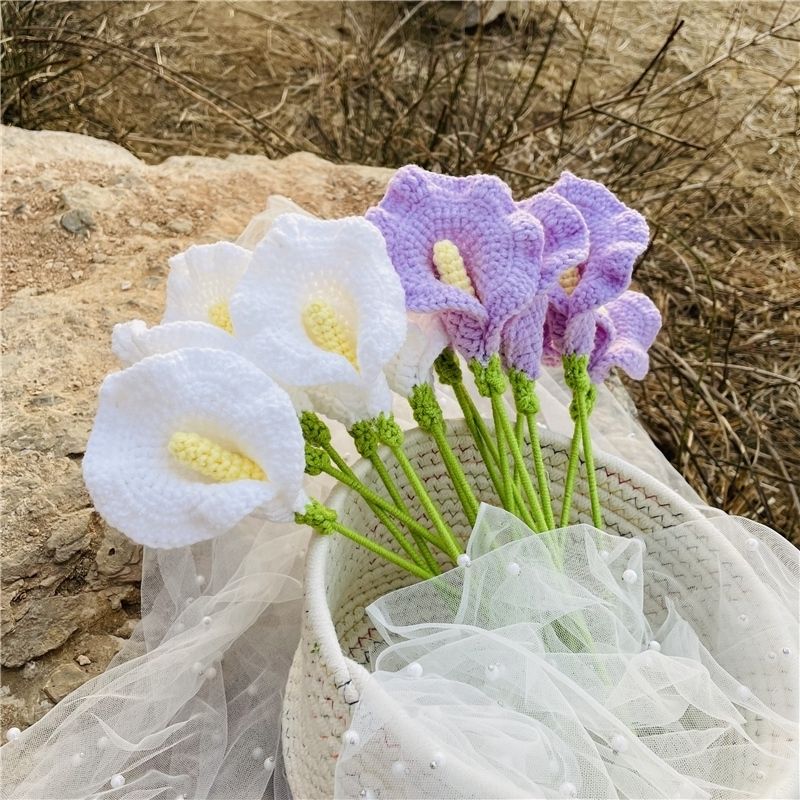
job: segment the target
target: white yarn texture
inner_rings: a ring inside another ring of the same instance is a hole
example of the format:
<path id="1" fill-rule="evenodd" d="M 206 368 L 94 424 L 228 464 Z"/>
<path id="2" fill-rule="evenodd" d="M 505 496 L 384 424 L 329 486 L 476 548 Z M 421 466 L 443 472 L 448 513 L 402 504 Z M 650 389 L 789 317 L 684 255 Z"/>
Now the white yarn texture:
<path id="1" fill-rule="evenodd" d="M 354 714 L 337 767 L 336 798 L 753 798 L 797 797 L 797 560 L 782 561 L 789 551 L 775 533 L 755 523 L 726 516 L 685 524 L 718 527 L 738 548 L 742 558 L 720 565 L 716 590 L 696 592 L 648 558 L 645 540 L 608 535 L 584 524 L 537 536 L 506 511 L 483 505 L 469 544 L 470 565 L 385 595 L 366 610 L 389 646 L 380 654 Z M 662 606 L 645 614 L 644 589 L 648 587 L 651 606 L 654 585 Z"/>

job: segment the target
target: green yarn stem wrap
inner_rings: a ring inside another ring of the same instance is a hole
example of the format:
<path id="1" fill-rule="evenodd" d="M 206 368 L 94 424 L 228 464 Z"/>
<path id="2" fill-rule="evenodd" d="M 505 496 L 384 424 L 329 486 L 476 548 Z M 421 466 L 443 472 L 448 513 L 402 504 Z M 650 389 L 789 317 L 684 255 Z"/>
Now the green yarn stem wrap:
<path id="1" fill-rule="evenodd" d="M 575 424 L 568 471 L 572 465 L 573 453 L 576 449 L 575 441 L 579 436 L 582 443 L 591 507 L 593 525 L 599 529 L 603 529 L 602 513 L 599 499 L 589 423 L 589 418 L 596 399 L 596 389 L 592 383 L 588 371 L 588 356 L 575 354 L 564 356 L 563 363 L 565 382 L 572 392 L 573 397 L 570 406 L 570 414 Z M 565 509 L 562 509 L 562 521 L 565 515 L 569 519 L 569 509 L 567 498 L 571 501 L 574 490 L 573 486 L 565 487 Z"/>
<path id="2" fill-rule="evenodd" d="M 306 506 L 303 512 L 295 514 L 295 520 L 297 524 L 308 526 L 318 533 L 324 535 L 330 535 L 334 530 L 334 526 L 337 521 L 337 515 L 335 511 L 327 507 L 318 501 L 312 499 Z"/>
<path id="3" fill-rule="evenodd" d="M 323 447 L 327 445 L 331 442 L 331 435 L 330 430 L 326 424 L 318 415 L 311 411 L 303 411 L 299 417 L 302 435 L 307 443 L 317 447 Z"/>
<path id="4" fill-rule="evenodd" d="M 413 387 L 409 402 L 414 417 L 420 428 L 433 436 L 447 471 L 468 521 L 471 526 L 475 524 L 479 503 L 468 482 L 460 462 L 455 455 L 447 438 L 444 417 L 432 386 L 428 382 Z"/>
<path id="5" fill-rule="evenodd" d="M 444 385 L 454 386 L 463 382 L 462 370 L 457 355 L 451 348 L 447 348 L 438 356 L 434 363 L 435 369 L 440 382 Z"/>
<path id="6" fill-rule="evenodd" d="M 547 521 L 543 513 L 541 504 L 534 488 L 513 428 L 505 408 L 503 395 L 508 382 L 503 371 L 499 355 L 494 354 L 485 367 L 473 359 L 469 366 L 475 376 L 476 384 L 480 393 L 490 398 L 495 420 L 496 436 L 511 452 L 516 472 L 520 477 L 523 491 L 538 531 L 542 532 L 548 529 Z M 513 486 L 510 477 L 506 487 L 506 495 L 513 503 Z M 504 464 L 501 456 L 501 473 L 505 467 L 508 472 L 508 464 Z"/>
<path id="7" fill-rule="evenodd" d="M 452 532 L 444 521 L 428 492 L 402 448 L 404 437 L 402 430 L 393 418 L 385 415 L 381 415 L 375 420 L 376 430 L 382 443 L 388 446 L 405 474 L 407 479 L 416 493 L 426 513 L 445 546 L 445 552 L 455 561 L 462 552 Z"/>
<path id="8" fill-rule="evenodd" d="M 512 391 L 518 416 L 518 424 L 524 419 L 526 423 L 533 456 L 534 468 L 544 515 L 549 528 L 555 528 L 555 523 L 549 487 L 549 481 L 545 467 L 536 421 L 536 416 L 540 410 L 541 406 L 536 390 L 535 381 L 520 370 L 511 369 L 508 376 Z"/>

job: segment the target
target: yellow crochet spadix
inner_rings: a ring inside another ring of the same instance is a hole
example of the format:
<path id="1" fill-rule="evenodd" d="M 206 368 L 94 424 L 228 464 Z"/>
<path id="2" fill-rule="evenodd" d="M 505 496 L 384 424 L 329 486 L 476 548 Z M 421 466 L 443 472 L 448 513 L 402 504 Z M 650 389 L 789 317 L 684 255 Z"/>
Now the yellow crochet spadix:
<path id="1" fill-rule="evenodd" d="M 265 472 L 252 460 L 238 453 L 227 450 L 209 439 L 195 433 L 177 432 L 169 439 L 168 450 L 180 463 L 196 472 L 217 482 L 228 482 L 245 479 L 260 480 L 267 480 Z"/>
<path id="2" fill-rule="evenodd" d="M 463 259 L 457 247 L 452 241 L 445 239 L 434 242 L 433 251 L 433 260 L 440 278 L 444 282 L 457 288 L 474 297 L 476 296 L 475 290 L 467 272 Z"/>
<path id="3" fill-rule="evenodd" d="M 305 307 L 302 317 L 303 324 L 307 334 L 314 344 L 327 351 L 344 356 L 353 366 L 357 368 L 357 357 L 355 335 L 349 323 L 334 307 L 323 301 L 314 301 Z"/>
<path id="4" fill-rule="evenodd" d="M 580 279 L 580 273 L 577 267 L 572 267 L 563 272 L 559 277 L 559 283 L 569 297 L 573 293 Z"/>
<path id="5" fill-rule="evenodd" d="M 229 306 L 226 301 L 221 301 L 209 307 L 208 312 L 209 321 L 213 324 L 232 334 L 233 332 L 233 327 L 230 315 Z"/>

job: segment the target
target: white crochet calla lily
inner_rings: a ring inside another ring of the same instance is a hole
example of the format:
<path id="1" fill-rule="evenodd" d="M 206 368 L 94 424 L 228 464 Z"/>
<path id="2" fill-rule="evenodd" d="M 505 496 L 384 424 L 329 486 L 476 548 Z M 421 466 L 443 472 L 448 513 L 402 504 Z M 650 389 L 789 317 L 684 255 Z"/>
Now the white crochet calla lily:
<path id="1" fill-rule="evenodd" d="M 340 384 L 363 387 L 367 392 L 382 373 L 384 367 L 402 346 L 406 333 L 405 299 L 402 286 L 387 254 L 385 243 L 378 229 L 364 219 L 355 217 L 336 220 L 321 220 L 297 214 L 284 214 L 276 219 L 263 241 L 256 248 L 249 268 L 231 299 L 231 315 L 236 333 L 242 340 L 248 356 L 283 384 L 306 387 L 324 387 L 331 393 Z"/>
<path id="2" fill-rule="evenodd" d="M 237 347 L 236 338 L 218 326 L 208 323 L 189 320 L 182 320 L 149 327 L 143 320 L 134 320 L 115 325 L 112 334 L 112 350 L 124 366 L 129 366 L 151 355 L 162 354 L 189 347 L 195 347 L 236 351 Z"/>
<path id="3" fill-rule="evenodd" d="M 220 536 L 256 510 L 273 521 L 290 521 L 307 503 L 302 487 L 305 461 L 303 440 L 297 416 L 288 397 L 263 371 L 231 351 L 189 348 L 145 358 L 127 369 L 109 375 L 101 387 L 98 410 L 83 462 L 84 478 L 96 509 L 109 523 L 139 543 L 155 547 L 178 547 Z"/>
<path id="4" fill-rule="evenodd" d="M 162 322 L 172 322 L 182 320 L 192 320 L 213 324 L 232 334 L 229 304 L 232 293 L 247 269 L 252 255 L 250 251 L 229 242 L 218 242 L 214 244 L 193 246 L 169 260 L 170 270 L 167 282 L 166 305 Z"/>
<path id="5" fill-rule="evenodd" d="M 385 370 L 389 385 L 394 392 L 405 398 L 409 397 L 414 387 L 431 381 L 433 365 L 436 359 L 448 345 L 449 340 L 443 325 L 437 315 L 419 314 L 409 313 L 407 337 L 403 346 L 394 358 L 390 361 Z"/>
<path id="6" fill-rule="evenodd" d="M 265 210 L 252 218 L 243 232 L 236 240 L 236 244 L 252 251 L 265 236 L 277 218 L 283 214 L 290 213 L 312 216 L 310 213 L 290 199 L 282 195 L 270 195 L 267 200 Z"/>

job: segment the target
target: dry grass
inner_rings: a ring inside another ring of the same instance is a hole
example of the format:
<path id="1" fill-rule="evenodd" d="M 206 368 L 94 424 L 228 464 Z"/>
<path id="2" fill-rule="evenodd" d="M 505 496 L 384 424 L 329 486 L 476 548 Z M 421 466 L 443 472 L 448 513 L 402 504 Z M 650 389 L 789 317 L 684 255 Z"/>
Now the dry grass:
<path id="1" fill-rule="evenodd" d="M 152 161 L 177 153 L 262 152 L 275 157 L 302 148 L 335 160 L 395 166 L 411 161 L 453 173 L 496 171 L 521 194 L 537 191 L 566 168 L 604 181 L 648 215 L 656 236 L 635 277 L 665 312 L 666 327 L 654 351 L 652 372 L 644 384 L 633 386 L 644 422 L 663 451 L 710 502 L 760 520 L 800 541 L 800 309 L 798 152 L 800 3 L 535 3 L 518 6 L 518 15 L 467 31 L 442 21 L 439 8 L 424 3 L 181 3 L 3 3 L 3 121 L 29 127 L 63 128 L 111 139 Z"/>

